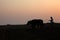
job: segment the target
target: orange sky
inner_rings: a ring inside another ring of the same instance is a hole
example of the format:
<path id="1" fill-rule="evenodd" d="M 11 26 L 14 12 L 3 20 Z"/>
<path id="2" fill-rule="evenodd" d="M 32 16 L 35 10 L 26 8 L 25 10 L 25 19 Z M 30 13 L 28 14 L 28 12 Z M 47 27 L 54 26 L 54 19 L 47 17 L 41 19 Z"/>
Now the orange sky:
<path id="1" fill-rule="evenodd" d="M 47 20 L 51 19 L 48 17 L 53 16 L 54 18 L 55 23 L 56 22 L 60 22 L 60 17 L 59 19 L 60 15 L 60 0 L 0 0 L 0 24 L 23 24 L 27 22 L 28 20 L 36 18 L 40 18 L 44 20 L 44 22 L 50 22 Z"/>

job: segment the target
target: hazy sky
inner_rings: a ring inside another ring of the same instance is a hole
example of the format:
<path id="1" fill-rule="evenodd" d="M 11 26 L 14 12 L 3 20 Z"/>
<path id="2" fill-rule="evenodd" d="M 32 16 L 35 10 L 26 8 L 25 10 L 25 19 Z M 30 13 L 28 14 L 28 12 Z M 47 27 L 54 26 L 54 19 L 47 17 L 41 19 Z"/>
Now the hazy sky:
<path id="1" fill-rule="evenodd" d="M 0 24 L 23 24 L 27 23 L 28 20 L 32 19 L 36 19 L 37 18 L 38 19 L 39 18 L 44 20 L 44 22 L 50 22 L 47 20 L 51 19 L 48 17 L 53 16 L 55 22 L 60 22 L 60 0 L 0 0 Z"/>

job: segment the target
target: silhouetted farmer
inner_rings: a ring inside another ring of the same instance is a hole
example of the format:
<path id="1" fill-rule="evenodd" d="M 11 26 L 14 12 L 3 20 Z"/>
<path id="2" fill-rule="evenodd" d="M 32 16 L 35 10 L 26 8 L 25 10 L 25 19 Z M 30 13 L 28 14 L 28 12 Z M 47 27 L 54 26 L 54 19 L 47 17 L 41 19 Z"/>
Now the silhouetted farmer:
<path id="1" fill-rule="evenodd" d="M 49 17 L 51 18 L 50 23 L 50 31 L 53 31 L 53 24 L 54 22 L 53 17 Z"/>
<path id="2" fill-rule="evenodd" d="M 55 23 L 53 21 L 53 17 L 49 17 L 51 18 L 50 23 Z"/>
<path id="3" fill-rule="evenodd" d="M 43 26 L 43 20 L 39 19 L 34 19 L 29 21 L 28 21 L 27 25 L 32 25 L 30 26 L 34 29 L 35 29 L 36 25 L 38 29 L 40 25 L 41 26 Z M 41 28 L 43 27 L 40 27 Z"/>

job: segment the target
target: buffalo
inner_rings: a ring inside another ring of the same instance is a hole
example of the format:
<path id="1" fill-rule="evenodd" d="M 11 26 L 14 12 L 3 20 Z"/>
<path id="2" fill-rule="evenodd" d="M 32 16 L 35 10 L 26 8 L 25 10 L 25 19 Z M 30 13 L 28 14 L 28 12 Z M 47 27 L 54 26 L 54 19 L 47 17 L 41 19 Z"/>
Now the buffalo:
<path id="1" fill-rule="evenodd" d="M 45 24 L 43 24 L 43 20 L 41 19 L 34 19 L 29 21 L 28 20 L 27 25 L 29 25 L 33 28 L 35 28 L 37 25 L 37 28 L 43 28 L 41 27 Z"/>

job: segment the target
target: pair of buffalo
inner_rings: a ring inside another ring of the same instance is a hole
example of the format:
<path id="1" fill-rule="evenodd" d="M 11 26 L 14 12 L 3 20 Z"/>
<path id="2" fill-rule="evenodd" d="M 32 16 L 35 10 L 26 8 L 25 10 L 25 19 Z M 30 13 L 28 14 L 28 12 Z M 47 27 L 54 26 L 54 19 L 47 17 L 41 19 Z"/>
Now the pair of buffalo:
<path id="1" fill-rule="evenodd" d="M 42 19 L 34 19 L 29 21 L 28 20 L 27 25 L 29 25 L 33 28 L 35 28 L 37 25 L 37 28 L 41 28 L 44 24 Z"/>

